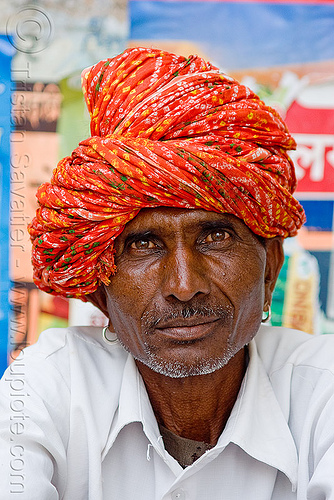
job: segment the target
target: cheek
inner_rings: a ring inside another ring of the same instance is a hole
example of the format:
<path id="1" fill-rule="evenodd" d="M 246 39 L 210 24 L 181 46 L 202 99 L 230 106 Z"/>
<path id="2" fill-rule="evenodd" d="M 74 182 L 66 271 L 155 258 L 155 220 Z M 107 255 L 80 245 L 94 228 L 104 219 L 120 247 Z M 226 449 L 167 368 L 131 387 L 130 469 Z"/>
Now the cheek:
<path id="1" fill-rule="evenodd" d="M 243 302 L 243 307 L 247 310 L 251 309 L 255 312 L 262 311 L 264 298 L 265 285 L 264 270 L 260 263 L 246 261 L 239 279 L 240 286 L 239 288 L 239 292 Z"/>
<path id="2" fill-rule="evenodd" d="M 223 290 L 235 297 L 243 298 L 248 296 L 250 298 L 260 290 L 264 289 L 264 264 L 263 260 L 259 258 L 258 254 L 254 254 L 250 252 L 240 256 L 236 253 L 223 259 L 211 262 L 210 271 L 211 278 L 217 283 L 222 285 Z"/>
<path id="3" fill-rule="evenodd" d="M 107 298 L 107 306 L 110 320 L 116 333 L 123 344 L 127 346 L 132 350 L 136 351 L 136 347 L 142 344 L 141 339 L 141 317 L 150 301 L 151 291 L 146 281 L 141 274 L 141 279 L 136 279 L 133 274 L 125 273 L 120 270 L 115 276 L 111 278 L 111 284 L 106 288 Z M 142 284 L 145 280 L 145 285 Z"/>
<path id="4" fill-rule="evenodd" d="M 126 300 L 140 302 L 144 300 L 152 294 L 152 288 L 157 284 L 159 273 L 158 266 L 148 265 L 146 263 L 127 261 L 120 260 L 116 261 L 117 269 L 116 274 L 111 279 L 110 289 L 112 294 L 119 297 L 122 301 Z"/>
<path id="5" fill-rule="evenodd" d="M 250 251 L 240 256 L 236 254 L 230 256 L 228 260 L 218 264 L 215 268 L 211 270 L 211 276 L 214 276 L 214 280 L 217 286 L 223 294 L 227 296 L 234 309 L 236 321 L 240 324 L 258 325 L 261 320 L 264 301 L 265 285 L 265 279 L 264 275 L 265 267 L 265 263 L 261 255 Z"/>
<path id="6" fill-rule="evenodd" d="M 261 273 L 257 280 L 247 280 L 245 276 L 242 280 L 243 285 L 241 289 L 238 301 L 238 311 L 236 329 L 239 340 L 242 346 L 253 338 L 257 332 L 261 323 L 264 300 L 264 293 L 265 289 L 264 282 L 264 278 Z"/>
<path id="7" fill-rule="evenodd" d="M 137 311 L 136 303 L 131 305 L 131 301 L 125 295 L 108 293 L 107 305 L 110 319 L 113 329 L 115 332 L 122 345 L 136 357 L 142 350 L 140 338 L 138 331 L 139 326 L 137 322 L 138 321 L 134 312 Z"/>
<path id="8" fill-rule="evenodd" d="M 136 286 L 131 284 L 126 280 L 119 280 L 116 276 L 112 278 L 112 282 L 108 288 L 107 293 L 107 305 L 110 318 L 113 325 L 115 327 L 121 323 L 128 324 L 133 323 L 135 312 L 137 309 L 137 303 L 138 291 Z"/>

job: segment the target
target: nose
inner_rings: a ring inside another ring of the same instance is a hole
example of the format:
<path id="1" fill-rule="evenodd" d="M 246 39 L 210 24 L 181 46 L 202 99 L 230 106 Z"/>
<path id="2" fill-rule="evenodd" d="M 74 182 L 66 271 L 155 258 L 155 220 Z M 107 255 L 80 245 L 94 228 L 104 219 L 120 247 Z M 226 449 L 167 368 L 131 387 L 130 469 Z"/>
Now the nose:
<path id="1" fill-rule="evenodd" d="M 163 275 L 162 284 L 162 292 L 165 299 L 171 299 L 176 298 L 180 301 L 185 302 L 190 301 L 193 297 L 210 293 L 210 282 L 204 268 L 200 258 L 197 254 L 182 246 L 172 252 L 165 258 L 162 271 Z"/>

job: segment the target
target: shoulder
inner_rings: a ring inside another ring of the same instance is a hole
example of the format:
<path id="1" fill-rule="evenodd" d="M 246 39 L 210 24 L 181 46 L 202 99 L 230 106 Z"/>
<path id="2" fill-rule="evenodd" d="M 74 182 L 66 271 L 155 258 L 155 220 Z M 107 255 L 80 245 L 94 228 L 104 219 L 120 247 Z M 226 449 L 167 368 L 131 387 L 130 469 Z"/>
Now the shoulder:
<path id="1" fill-rule="evenodd" d="M 314 438 L 316 430 L 327 433 L 327 442 L 331 447 L 334 442 L 333 427 L 331 423 L 334 409 L 334 335 L 330 334 L 315 336 L 291 329 L 267 326 L 261 329 L 256 340 L 256 348 L 280 407 L 298 446 L 303 437 L 309 441 Z"/>
<path id="2" fill-rule="evenodd" d="M 25 355 L 30 356 L 37 356 L 46 358 L 53 355 L 59 351 L 68 349 L 70 345 L 89 345 L 95 348 L 105 349 L 102 338 L 101 328 L 88 326 L 72 326 L 74 327 L 62 328 L 51 328 L 46 330 L 41 333 L 36 343 L 28 347 L 24 351 Z"/>
<path id="3" fill-rule="evenodd" d="M 118 343 L 108 345 L 103 341 L 101 328 L 74 327 L 65 329 L 50 329 L 42 333 L 35 344 L 23 350 L 19 357 L 8 367 L 0 382 L 0 441 L 7 446 L 0 446 L 0 465 L 8 476 L 12 471 L 8 471 L 8 458 L 11 448 L 21 449 L 24 442 L 26 487 L 29 498 L 51 498 L 52 493 L 45 493 L 48 486 L 54 491 L 51 483 L 57 485 L 57 491 L 62 492 L 66 485 L 68 470 L 78 471 L 78 477 L 84 477 L 90 467 L 98 470 L 102 453 L 108 438 L 110 427 L 118 407 L 119 395 L 125 365 L 128 355 Z M 0 482 L 7 479 L 0 474 Z M 41 471 L 40 475 L 36 476 L 36 470 Z"/>
<path id="4" fill-rule="evenodd" d="M 97 358 L 105 356 L 114 358 L 116 353 L 121 354 L 120 344 L 110 345 L 103 341 L 102 328 L 87 326 L 76 326 L 66 328 L 51 328 L 41 333 L 36 343 L 24 349 L 18 359 L 24 359 L 47 360 L 56 363 L 66 363 L 80 354 L 87 352 L 90 358 Z"/>
<path id="5" fill-rule="evenodd" d="M 265 366 L 267 373 L 272 373 L 278 370 L 285 365 L 298 366 L 303 366 L 332 373 L 334 376 L 334 335 L 329 334 L 323 335 L 312 335 L 299 331 L 287 328 L 267 326 L 262 325 L 255 339 L 256 346 L 260 357 Z"/>
<path id="6" fill-rule="evenodd" d="M 53 328 L 42 332 L 37 342 L 23 350 L 19 356 L 7 369 L 2 380 L 3 385 L 10 379 L 20 377 L 24 380 L 25 384 L 33 387 L 47 397 L 53 387 L 58 394 L 72 393 L 79 387 L 83 389 L 84 380 L 88 379 L 87 390 L 95 376 L 103 384 L 107 381 L 111 371 L 122 374 L 127 355 L 119 343 L 110 346 L 103 341 L 101 328 L 93 327 L 71 327 L 69 328 Z M 115 376 L 113 380 L 116 384 L 119 377 Z"/>

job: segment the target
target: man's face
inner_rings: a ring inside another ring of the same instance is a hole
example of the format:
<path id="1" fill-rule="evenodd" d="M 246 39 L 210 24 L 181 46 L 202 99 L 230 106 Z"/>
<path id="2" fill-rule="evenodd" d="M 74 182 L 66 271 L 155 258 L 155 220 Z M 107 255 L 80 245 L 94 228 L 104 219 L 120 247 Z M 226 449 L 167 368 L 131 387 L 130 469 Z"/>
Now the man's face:
<path id="1" fill-rule="evenodd" d="M 232 215 L 199 210 L 160 208 L 143 210 L 128 224 L 115 243 L 117 272 L 111 279 L 111 284 L 105 288 L 109 317 L 121 343 L 137 359 L 155 371 L 170 377 L 182 377 L 210 373 L 224 366 L 242 348 L 251 340 L 258 330 L 265 300 L 270 301 L 271 291 L 278 272 L 272 270 L 275 264 L 279 269 L 277 251 L 273 252 L 263 245 L 241 220 Z M 282 243 L 276 239 L 276 247 Z"/>

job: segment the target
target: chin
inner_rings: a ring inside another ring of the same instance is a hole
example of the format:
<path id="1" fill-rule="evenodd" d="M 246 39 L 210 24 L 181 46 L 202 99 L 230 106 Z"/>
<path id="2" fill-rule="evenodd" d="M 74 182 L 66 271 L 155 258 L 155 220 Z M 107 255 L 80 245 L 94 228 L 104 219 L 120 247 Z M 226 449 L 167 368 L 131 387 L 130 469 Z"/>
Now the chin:
<path id="1" fill-rule="evenodd" d="M 226 366 L 231 359 L 239 350 L 236 346 L 229 346 L 222 357 L 211 358 L 207 359 L 199 358 L 191 364 L 188 359 L 184 361 L 172 360 L 166 360 L 152 354 L 146 359 L 137 359 L 140 361 L 156 373 L 172 378 L 182 378 L 210 374 Z"/>

